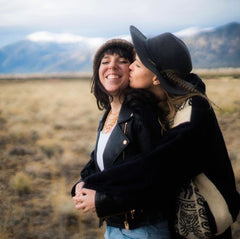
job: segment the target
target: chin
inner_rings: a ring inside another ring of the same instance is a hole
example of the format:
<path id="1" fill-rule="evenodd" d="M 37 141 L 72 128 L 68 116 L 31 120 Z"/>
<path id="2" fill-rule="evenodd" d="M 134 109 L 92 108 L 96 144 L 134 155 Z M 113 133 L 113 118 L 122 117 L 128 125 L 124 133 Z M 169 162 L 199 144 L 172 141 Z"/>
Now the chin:
<path id="1" fill-rule="evenodd" d="M 131 88 L 136 88 L 134 84 L 131 82 L 129 83 L 131 84 L 129 84 Z"/>

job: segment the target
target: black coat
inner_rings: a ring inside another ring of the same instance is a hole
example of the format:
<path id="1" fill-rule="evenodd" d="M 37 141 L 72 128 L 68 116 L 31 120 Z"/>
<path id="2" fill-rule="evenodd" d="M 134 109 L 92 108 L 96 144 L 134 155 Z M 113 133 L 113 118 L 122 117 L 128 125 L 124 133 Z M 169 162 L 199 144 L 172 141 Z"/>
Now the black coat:
<path id="1" fill-rule="evenodd" d="M 214 184 L 219 192 L 223 195 L 228 207 L 234 221 L 239 213 L 240 203 L 240 196 L 236 189 L 234 176 L 231 164 L 223 137 L 213 110 L 205 99 L 196 95 L 191 101 L 192 108 L 189 120 L 180 124 L 168 131 L 159 144 L 151 153 L 145 156 L 140 156 L 135 160 L 128 163 L 94 175 L 85 179 L 85 187 L 94 189 L 116 195 L 116 194 L 141 195 L 135 205 L 143 204 L 150 200 L 153 206 L 168 206 L 169 212 L 169 220 L 174 213 L 174 206 L 176 194 L 181 186 L 200 173 L 204 173 Z M 106 178 L 113 178 L 107 182 Z M 157 197 L 156 191 L 161 195 Z M 133 206 L 134 202 L 129 205 Z"/>
<path id="2" fill-rule="evenodd" d="M 136 158 L 137 155 L 141 155 L 150 152 L 153 148 L 157 146 L 161 136 L 161 127 L 158 121 L 158 115 L 149 103 L 142 104 L 135 100 L 134 105 L 124 102 L 120 111 L 118 121 L 111 134 L 108 141 L 103 154 L 104 168 L 108 169 L 114 166 L 124 164 Z M 163 212 L 154 208 L 144 208 L 129 207 L 129 203 L 134 202 L 137 200 L 136 196 L 125 194 L 120 196 L 118 195 L 109 195 L 101 190 L 96 192 L 96 198 L 95 202 L 97 215 L 101 218 L 105 218 L 108 225 L 123 228 L 127 226 L 123 223 L 127 221 L 129 228 L 134 228 L 158 222 L 163 220 Z M 86 165 L 81 172 L 81 181 L 85 181 L 85 178 L 100 172 L 96 159 L 98 139 L 109 111 L 106 111 L 99 123 L 97 141 L 95 148 L 91 155 L 91 159 Z M 75 193 L 75 185 L 72 190 L 73 197 Z M 111 182 L 112 176 L 106 180 Z"/>

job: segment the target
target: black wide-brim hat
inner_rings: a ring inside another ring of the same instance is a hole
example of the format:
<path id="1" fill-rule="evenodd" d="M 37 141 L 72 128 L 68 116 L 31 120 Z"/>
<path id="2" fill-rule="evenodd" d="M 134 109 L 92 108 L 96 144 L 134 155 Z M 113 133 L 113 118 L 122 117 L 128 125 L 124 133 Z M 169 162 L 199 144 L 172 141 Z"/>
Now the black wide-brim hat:
<path id="1" fill-rule="evenodd" d="M 184 42 L 171 33 L 167 32 L 151 38 L 148 38 L 144 35 L 134 26 L 130 26 L 130 31 L 132 39 L 133 44 L 137 54 L 144 65 L 155 74 L 156 74 L 163 88 L 169 93 L 177 95 L 185 95 L 187 92 L 179 86 L 168 81 L 167 79 L 163 78 L 160 72 L 164 70 L 175 70 L 181 73 L 186 75 L 190 73 L 192 69 L 192 63 L 190 54 L 188 49 Z M 186 81 L 189 86 L 195 88 L 191 83 Z"/>

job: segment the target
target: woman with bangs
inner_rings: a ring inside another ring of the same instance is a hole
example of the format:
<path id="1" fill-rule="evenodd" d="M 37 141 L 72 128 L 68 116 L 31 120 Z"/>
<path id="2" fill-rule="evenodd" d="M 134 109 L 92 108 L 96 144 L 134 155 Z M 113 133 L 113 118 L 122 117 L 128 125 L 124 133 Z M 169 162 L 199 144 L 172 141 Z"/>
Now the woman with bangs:
<path id="1" fill-rule="evenodd" d="M 106 221 L 106 225 L 105 239 L 112 239 L 131 238 L 140 239 L 169 239 L 168 223 L 166 219 L 165 211 L 144 205 L 138 208 L 131 209 L 129 206 L 130 201 L 135 202 L 135 196 L 125 194 L 120 196 L 107 194 L 103 191 L 92 191 L 85 192 L 85 179 L 95 175 L 118 165 L 122 165 L 133 160 L 137 155 L 141 155 L 151 151 L 158 143 L 162 129 L 158 121 L 158 109 L 156 99 L 153 94 L 145 90 L 135 90 L 129 88 L 129 66 L 134 61 L 135 53 L 133 46 L 130 42 L 120 39 L 112 39 L 103 44 L 96 53 L 93 63 L 92 91 L 96 99 L 98 108 L 105 111 L 102 118 L 99 123 L 97 138 L 95 149 L 91 154 L 91 158 L 81 172 L 81 178 L 74 186 L 72 190 L 73 199 L 77 209 L 81 209 L 85 212 L 90 211 L 95 211 L 100 218 L 100 222 Z M 91 196 L 96 201 L 90 205 L 86 199 Z M 111 181 L 112 175 L 106 180 Z M 114 212 L 110 211 L 114 208 Z"/>

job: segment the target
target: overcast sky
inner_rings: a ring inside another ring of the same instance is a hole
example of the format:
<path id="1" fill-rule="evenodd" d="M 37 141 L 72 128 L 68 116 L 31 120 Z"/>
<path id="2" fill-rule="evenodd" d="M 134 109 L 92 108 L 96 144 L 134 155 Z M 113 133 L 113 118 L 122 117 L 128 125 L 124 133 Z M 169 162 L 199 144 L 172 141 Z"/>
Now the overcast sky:
<path id="1" fill-rule="evenodd" d="M 19 40 L 25 36 L 34 32 L 43 31 L 48 31 L 54 33 L 69 33 L 89 37 L 112 37 L 124 34 L 129 34 L 129 25 L 134 25 L 147 35 L 156 34 L 161 33 L 165 31 L 174 32 L 182 30 L 186 28 L 193 27 L 205 28 L 219 26 L 232 22 L 240 22 L 240 0 L 143 0 L 120 0 L 116 1 L 112 0 L 0 0 L 0 46 L 5 44 Z"/>

